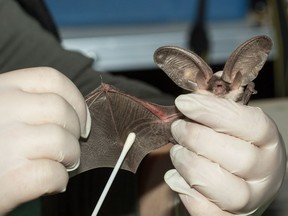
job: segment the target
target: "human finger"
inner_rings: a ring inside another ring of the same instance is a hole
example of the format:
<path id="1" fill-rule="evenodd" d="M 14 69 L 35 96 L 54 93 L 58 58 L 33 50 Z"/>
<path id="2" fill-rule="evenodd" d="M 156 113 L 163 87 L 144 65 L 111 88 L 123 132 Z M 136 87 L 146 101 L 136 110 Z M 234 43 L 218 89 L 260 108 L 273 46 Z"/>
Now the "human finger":
<path id="1" fill-rule="evenodd" d="M 43 160 L 26 160 L 16 164 L 13 169 L 9 169 L 9 174 L 5 175 L 0 178 L 0 185 L 6 185 L 6 187 L 2 188 L 0 195 L 0 213 L 1 215 L 12 210 L 12 209 L 28 200 L 32 200 L 43 195 L 47 194 L 63 192 L 65 191 L 68 180 L 68 174 L 64 166 L 57 162 L 49 160 L 41 159 Z"/>
<path id="2" fill-rule="evenodd" d="M 69 171 L 76 168 L 79 164 L 80 156 L 80 149 L 79 142 L 78 138 L 71 134 L 71 133 L 60 126 L 53 124 L 48 124 L 33 126 L 35 125 L 27 125 L 22 123 L 18 123 L 6 128 L 7 129 L 1 131 L 1 137 L 5 137 L 5 142 L 6 148 L 1 150 L 5 151 L 9 154 L 13 153 L 31 160 L 39 159 L 43 159 L 43 158 L 56 161 L 62 163 L 67 169 Z M 13 136 L 6 136 L 2 133 L 13 134 Z"/>
<path id="3" fill-rule="evenodd" d="M 54 69 L 46 67 L 40 67 L 36 68 L 30 68 L 18 70 L 1 74 L 0 84 L 2 88 L 13 88 L 20 89 L 23 91 L 31 93 L 54 93 L 64 98 L 75 110 L 79 118 L 80 125 L 81 129 L 81 134 L 83 137 L 87 137 L 89 133 L 91 125 L 91 120 L 89 112 L 84 99 L 82 95 L 73 82 L 66 77 L 61 73 Z"/>
<path id="4" fill-rule="evenodd" d="M 176 99 L 175 104 L 180 111 L 189 118 L 201 124 L 203 124 L 211 128 L 216 131 L 234 136 L 250 142 L 259 146 L 269 143 L 274 143 L 276 138 L 269 134 L 276 134 L 278 130 L 276 126 L 273 122 L 260 108 L 241 105 L 231 100 L 204 95 L 194 94 L 190 94 L 186 95 L 181 95 Z"/>
<path id="5" fill-rule="evenodd" d="M 174 169 L 169 171 L 165 174 L 164 178 L 166 182 L 172 190 L 177 192 L 178 193 L 180 198 L 188 212 L 189 212 L 191 216 L 208 216 L 213 215 L 230 216 L 234 215 L 230 213 L 222 210 L 216 205 L 196 190 L 188 185 L 187 183 L 179 173 Z"/>
<path id="6" fill-rule="evenodd" d="M 232 174 L 217 164 L 205 158 L 194 153 L 179 145 L 175 145 L 171 150 L 171 156 L 172 162 L 179 174 L 183 177 L 190 187 L 195 189 L 209 200 L 213 200 L 214 203 L 222 209 L 234 212 L 245 207 L 250 199 L 250 189 L 248 184 L 241 178 Z"/>
<path id="7" fill-rule="evenodd" d="M 194 122 L 189 122 L 182 120 L 178 120 L 172 124 L 171 130 L 174 137 L 177 142 L 189 150 L 214 162 L 219 164 L 223 168 L 234 174 L 242 177 L 246 179 L 256 178 L 260 177 L 256 174 L 263 173 L 263 171 L 267 169 L 267 166 L 261 166 L 262 160 L 259 160 L 263 157 L 269 158 L 269 151 L 262 150 L 257 147 L 249 142 L 232 136 L 217 132 L 212 129 Z M 258 167 L 257 173 L 255 172 L 251 173 L 251 169 L 256 166 Z"/>
<path id="8" fill-rule="evenodd" d="M 78 116 L 76 112 L 73 108 L 67 101 L 57 94 L 51 93 L 34 94 L 18 91 L 9 91 L 9 94 L 6 95 L 2 93 L 0 100 L 4 102 L 10 99 L 5 97 L 12 97 L 14 101 L 10 101 L 7 105 L 3 104 L 0 109 L 2 113 L 11 113 L 14 115 L 4 115 L 0 124 L 5 124 L 5 122 L 10 122 L 12 121 L 17 122 L 21 122 L 32 125 L 38 125 L 51 123 L 61 126 L 72 133 L 78 138 L 80 137 L 80 124 Z"/>

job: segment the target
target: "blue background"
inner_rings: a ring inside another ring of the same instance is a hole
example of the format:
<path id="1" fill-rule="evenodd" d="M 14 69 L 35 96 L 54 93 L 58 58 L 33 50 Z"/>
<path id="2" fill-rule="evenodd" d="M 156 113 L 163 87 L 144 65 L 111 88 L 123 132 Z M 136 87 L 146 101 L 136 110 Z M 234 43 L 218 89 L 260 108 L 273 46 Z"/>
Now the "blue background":
<path id="1" fill-rule="evenodd" d="M 57 24 L 61 26 L 82 25 L 101 25 L 134 24 L 138 24 L 174 22 L 192 21 L 196 14 L 197 4 L 198 0 L 116 0 L 45 0 L 52 13 Z M 250 0 L 208 0 L 207 7 L 208 7 L 207 18 L 210 21 L 217 21 L 241 19 L 245 16 L 249 5 Z"/>

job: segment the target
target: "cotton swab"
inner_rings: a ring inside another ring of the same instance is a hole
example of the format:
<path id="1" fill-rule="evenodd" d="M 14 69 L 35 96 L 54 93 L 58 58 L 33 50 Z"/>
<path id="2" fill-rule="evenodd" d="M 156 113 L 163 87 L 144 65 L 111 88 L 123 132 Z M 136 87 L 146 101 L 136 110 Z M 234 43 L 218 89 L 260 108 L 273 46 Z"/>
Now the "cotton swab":
<path id="1" fill-rule="evenodd" d="M 123 149 L 115 166 L 107 182 L 99 199 L 91 216 L 97 216 L 97 215 L 110 188 L 114 180 L 117 173 L 125 158 L 125 157 L 130 149 L 135 140 L 136 136 L 134 132 L 130 133 L 129 134 L 127 138 L 123 147 Z"/>

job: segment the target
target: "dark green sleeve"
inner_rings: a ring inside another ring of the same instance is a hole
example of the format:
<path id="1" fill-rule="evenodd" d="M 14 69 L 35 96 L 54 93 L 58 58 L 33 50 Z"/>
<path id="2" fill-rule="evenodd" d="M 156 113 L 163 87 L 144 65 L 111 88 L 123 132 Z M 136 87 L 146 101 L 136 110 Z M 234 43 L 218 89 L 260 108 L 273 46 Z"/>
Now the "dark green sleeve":
<path id="1" fill-rule="evenodd" d="M 172 98 L 162 93 L 157 89 L 147 85 L 139 81 L 132 80 L 122 77 L 116 76 L 106 73 L 99 73 L 92 68 L 93 60 L 79 53 L 65 50 L 61 46 L 56 38 L 49 32 L 42 28 L 38 22 L 23 11 L 19 5 L 14 0 L 0 0 L 0 49 L 1 53 L 0 64 L 0 71 L 1 73 L 17 69 L 25 68 L 29 67 L 46 66 L 52 67 L 60 71 L 68 77 L 77 85 L 81 92 L 85 95 L 101 84 L 101 81 L 111 84 L 126 92 L 139 97 L 145 99 L 155 102 L 162 103 L 173 102 Z"/>

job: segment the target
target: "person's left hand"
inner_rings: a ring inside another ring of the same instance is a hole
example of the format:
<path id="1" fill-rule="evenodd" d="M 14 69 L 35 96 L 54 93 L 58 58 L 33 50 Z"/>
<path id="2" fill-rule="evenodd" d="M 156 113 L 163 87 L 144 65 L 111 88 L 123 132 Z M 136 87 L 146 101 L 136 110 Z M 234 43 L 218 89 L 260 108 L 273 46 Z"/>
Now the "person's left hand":
<path id="1" fill-rule="evenodd" d="M 39 68 L 29 68 L 8 72 L 0 75 L 0 169 L 0 215 L 4 215 L 20 204 L 39 197 L 45 194 L 64 192 L 68 181 L 68 170 L 76 169 L 79 164 L 80 158 L 80 153 L 79 136 L 87 137 L 90 130 L 91 122 L 89 112 L 84 99 L 82 95 L 75 85 L 69 79 L 59 72 L 51 68 L 43 67 Z"/>

